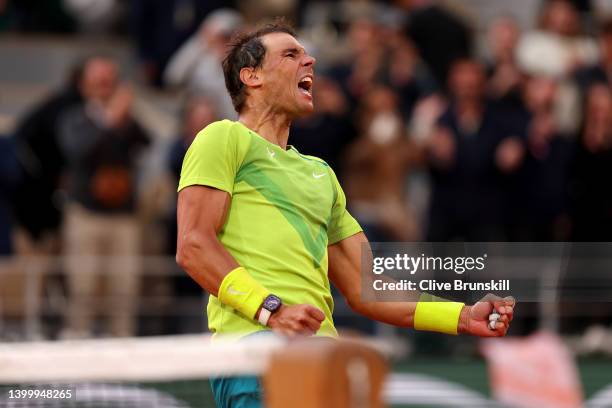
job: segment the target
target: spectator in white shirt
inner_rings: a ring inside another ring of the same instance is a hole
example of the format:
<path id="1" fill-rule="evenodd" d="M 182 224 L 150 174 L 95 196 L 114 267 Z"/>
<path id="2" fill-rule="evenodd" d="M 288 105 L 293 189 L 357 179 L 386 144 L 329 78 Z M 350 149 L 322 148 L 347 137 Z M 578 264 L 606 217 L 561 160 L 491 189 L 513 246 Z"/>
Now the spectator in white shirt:
<path id="1" fill-rule="evenodd" d="M 233 33 L 240 29 L 244 21 L 238 12 L 228 9 L 221 9 L 211 13 L 204 21 L 197 33 L 188 40 L 172 57 L 164 73 L 164 82 L 170 85 L 185 85 L 191 92 L 207 95 L 217 106 L 221 118 L 236 119 L 237 115 L 226 90 L 224 81 L 218 79 L 223 77 L 221 62 L 224 56 L 226 46 Z"/>

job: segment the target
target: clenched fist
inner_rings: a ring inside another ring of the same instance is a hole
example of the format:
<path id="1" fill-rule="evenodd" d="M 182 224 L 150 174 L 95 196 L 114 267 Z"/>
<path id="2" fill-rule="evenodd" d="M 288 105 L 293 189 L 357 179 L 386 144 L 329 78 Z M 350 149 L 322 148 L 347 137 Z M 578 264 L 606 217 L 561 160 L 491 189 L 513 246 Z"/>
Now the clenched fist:
<path id="1" fill-rule="evenodd" d="M 310 336 L 316 334 L 325 318 L 324 313 L 319 309 L 313 306 L 306 304 L 299 305 L 284 305 L 268 319 L 268 326 L 275 332 L 290 337 L 294 337 L 299 335 Z"/>
<path id="2" fill-rule="evenodd" d="M 514 309 L 516 302 L 513 297 L 502 298 L 492 294 L 488 294 L 475 304 L 471 306 L 465 306 L 461 312 L 458 330 L 461 333 L 469 334 L 481 337 L 501 337 L 505 335 L 513 318 Z M 496 321 L 494 330 L 489 325 L 489 315 L 496 312 L 499 316 Z"/>

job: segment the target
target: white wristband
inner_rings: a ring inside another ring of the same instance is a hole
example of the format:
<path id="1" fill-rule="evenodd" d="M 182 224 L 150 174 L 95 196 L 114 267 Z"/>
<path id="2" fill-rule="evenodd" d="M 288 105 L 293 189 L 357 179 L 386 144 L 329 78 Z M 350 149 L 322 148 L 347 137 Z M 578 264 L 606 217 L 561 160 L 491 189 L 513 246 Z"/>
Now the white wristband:
<path id="1" fill-rule="evenodd" d="M 263 325 L 263 326 L 267 326 L 268 321 L 271 315 L 271 312 L 268 310 L 262 307 L 260 310 L 259 316 L 258 319 L 259 323 Z"/>

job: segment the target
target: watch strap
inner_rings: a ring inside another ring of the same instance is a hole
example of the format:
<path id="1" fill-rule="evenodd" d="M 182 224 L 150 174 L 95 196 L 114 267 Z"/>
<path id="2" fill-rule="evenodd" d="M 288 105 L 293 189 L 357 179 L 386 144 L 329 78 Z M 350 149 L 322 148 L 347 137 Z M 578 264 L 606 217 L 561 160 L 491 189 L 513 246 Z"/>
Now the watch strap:
<path id="1" fill-rule="evenodd" d="M 260 310 L 259 316 L 258 319 L 259 323 L 263 325 L 263 326 L 267 326 L 268 321 L 272 313 L 268 310 L 262 307 Z"/>

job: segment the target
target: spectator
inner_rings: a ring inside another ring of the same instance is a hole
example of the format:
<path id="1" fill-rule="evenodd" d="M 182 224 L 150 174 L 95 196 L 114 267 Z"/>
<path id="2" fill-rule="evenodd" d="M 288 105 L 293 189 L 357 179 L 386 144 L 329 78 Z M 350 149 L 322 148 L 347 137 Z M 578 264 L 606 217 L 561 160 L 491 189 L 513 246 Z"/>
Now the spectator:
<path id="1" fill-rule="evenodd" d="M 401 114 L 405 119 L 410 118 L 416 105 L 419 100 L 432 94 L 438 90 L 437 83 L 428 68 L 423 62 L 419 56 L 414 44 L 399 31 L 390 30 L 388 41 L 388 65 L 385 73 L 386 81 L 398 94 Z"/>
<path id="2" fill-rule="evenodd" d="M 399 0 L 395 3 L 407 13 L 407 18 L 406 34 L 411 38 L 423 59 L 428 65 L 439 84 L 445 84 L 447 76 L 452 62 L 460 58 L 465 58 L 471 55 L 473 43 L 472 34 L 469 28 L 462 20 L 445 9 L 434 0 Z"/>
<path id="3" fill-rule="evenodd" d="M 516 184 L 508 200 L 512 205 L 514 215 L 511 220 L 510 238 L 521 241 L 550 241 L 568 239 L 567 210 L 567 180 L 573 145 L 571 138 L 564 136 L 556 120 L 554 106 L 558 97 L 558 85 L 552 78 L 538 76 L 527 79 L 524 92 L 524 111 L 511 119 L 511 125 L 515 134 L 519 135 L 524 144 L 525 152 L 524 162 L 516 177 Z"/>
<path id="4" fill-rule="evenodd" d="M 453 64 L 449 76 L 448 86 L 451 97 L 451 103 L 439 119 L 438 124 L 427 143 L 432 179 L 432 193 L 427 237 L 432 241 L 445 241 L 457 239 L 483 241 L 504 239 L 503 226 L 503 214 L 504 196 L 500 178 L 503 171 L 512 171 L 520 155 L 510 153 L 511 160 L 503 166 L 495 160 L 499 149 L 514 151 L 515 147 L 501 148 L 507 144 L 500 144 L 508 135 L 500 124 L 503 123 L 499 112 L 485 98 L 486 77 L 483 65 L 471 60 L 460 60 Z"/>
<path id="5" fill-rule="evenodd" d="M 237 115 L 234 109 L 224 83 L 218 79 L 223 77 L 221 63 L 224 57 L 226 45 L 234 33 L 239 30 L 243 23 L 243 19 L 238 12 L 228 9 L 221 9 L 213 12 L 204 20 L 198 32 L 183 45 L 172 57 L 164 73 L 165 83 L 169 85 L 186 85 L 190 92 L 207 94 L 218 107 L 220 118 L 236 119 Z"/>
<path id="6" fill-rule="evenodd" d="M 83 103 L 78 84 L 81 78 L 83 63 L 79 62 L 72 69 L 66 85 L 24 116 L 18 125 L 15 134 L 15 144 L 24 174 L 22 180 L 16 189 L 14 197 L 14 210 L 17 222 L 25 231 L 35 250 L 47 255 L 59 248 L 59 231 L 62 220 L 62 210 L 58 198 L 61 177 L 65 166 L 64 158 L 59 146 L 58 125 L 59 119 L 66 110 Z"/>
<path id="7" fill-rule="evenodd" d="M 350 111 L 353 112 L 362 97 L 376 81 L 380 79 L 382 72 L 385 53 L 385 46 L 380 35 L 380 29 L 373 21 L 366 19 L 357 19 L 350 24 L 345 38 L 350 51 L 346 60 L 330 68 L 328 75 L 339 83 L 349 102 Z"/>
<path id="8" fill-rule="evenodd" d="M 410 168 L 416 161 L 418 154 L 406 137 L 404 124 L 399 109 L 398 97 L 389 87 L 375 86 L 364 98 L 359 112 L 362 119 L 360 125 L 361 135 L 347 153 L 345 190 L 351 204 L 351 212 L 358 220 L 371 241 L 414 241 L 420 237 L 420 232 L 411 210 L 406 200 L 405 181 Z"/>
<path id="9" fill-rule="evenodd" d="M 103 32 L 110 28 L 118 15 L 119 9 L 118 0 L 63 0 L 64 7 L 78 23 L 80 30 L 88 32 Z"/>
<path id="10" fill-rule="evenodd" d="M 315 156 L 324 160 L 339 174 L 339 178 L 343 178 L 341 161 L 347 147 L 354 139 L 355 131 L 349 116 L 349 104 L 338 84 L 326 77 L 318 75 L 316 79 L 314 96 L 315 113 L 305 118 L 296 120 L 291 127 L 290 143 L 302 153 Z"/>
<path id="11" fill-rule="evenodd" d="M 5 256 L 13 253 L 12 236 L 12 226 L 13 224 L 10 203 L 10 198 L 13 194 L 13 190 L 17 184 L 21 176 L 21 169 L 18 162 L 15 149 L 12 140 L 4 136 L 0 135 L 0 256 Z"/>
<path id="12" fill-rule="evenodd" d="M 573 226 L 572 233 L 572 240 L 579 241 L 601 241 L 608 242 L 612 241 L 612 190 L 608 188 L 609 176 L 612 172 L 612 96 L 608 87 L 600 84 L 591 86 L 587 94 L 586 103 L 586 113 L 579 145 L 573 166 L 570 188 L 572 203 Z"/>
<path id="13" fill-rule="evenodd" d="M 434 92 L 437 88 L 437 84 L 427 68 L 420 58 L 412 42 L 403 36 L 399 29 L 391 27 L 384 27 L 369 19 L 362 18 L 352 21 L 347 33 L 346 41 L 350 51 L 345 61 L 334 66 L 328 72 L 329 76 L 340 83 L 342 89 L 347 96 L 351 113 L 359 105 L 362 98 L 377 83 L 386 83 L 398 91 L 400 107 L 403 118 L 409 118 L 418 100 Z"/>
<path id="14" fill-rule="evenodd" d="M 167 63 L 171 56 L 196 30 L 200 23 L 209 12 L 220 7 L 232 7 L 234 1 L 228 0 L 131 0 L 132 22 L 131 26 L 134 32 L 142 76 L 147 83 L 157 86 L 163 85 L 163 73 Z"/>
<path id="15" fill-rule="evenodd" d="M 521 38 L 517 50 L 518 62 L 527 73 L 537 75 L 549 75 L 557 77 L 565 77 L 572 74 L 579 68 L 592 64 L 597 60 L 597 46 L 593 40 L 582 35 L 579 16 L 573 4 L 566 0 L 550 0 L 545 2 L 537 30 L 528 32 Z"/>
<path id="16" fill-rule="evenodd" d="M 208 125 L 218 119 L 216 107 L 208 97 L 199 95 L 188 98 L 182 110 L 181 119 L 181 126 L 180 133 L 171 146 L 170 146 L 167 163 L 169 171 L 177 186 L 180 176 L 183 159 L 188 149 L 198 132 Z M 168 254 L 176 254 L 176 208 L 174 208 L 169 218 L 170 228 Z"/>
<path id="17" fill-rule="evenodd" d="M 520 29 L 514 19 L 506 16 L 495 18 L 489 27 L 488 36 L 488 40 L 490 51 L 490 60 L 488 61 L 487 68 L 489 79 L 489 95 L 494 99 L 511 108 L 520 104 L 521 94 L 520 90 L 522 79 L 522 74 L 515 58 L 517 44 L 520 37 Z"/>
<path id="18" fill-rule="evenodd" d="M 575 77 L 578 84 L 584 95 L 591 85 L 598 83 L 611 84 L 612 62 L 612 19 L 608 19 L 601 24 L 599 35 L 599 44 L 600 56 L 599 61 L 591 65 L 582 68 L 577 71 Z"/>
<path id="19" fill-rule="evenodd" d="M 67 337 L 85 337 L 91 335 L 98 273 L 103 273 L 109 295 L 106 299 L 105 310 L 110 311 L 110 332 L 116 336 L 129 336 L 135 333 L 134 313 L 137 305 L 140 282 L 140 268 L 138 258 L 140 254 L 140 239 L 138 223 L 135 213 L 136 185 L 136 155 L 149 141 L 148 137 L 132 117 L 130 112 L 133 99 L 131 87 L 118 83 L 118 68 L 114 61 L 105 57 L 93 57 L 87 61 L 80 84 L 80 89 L 85 101 L 84 106 L 76 107 L 66 112 L 60 120 L 59 126 L 60 144 L 68 165 L 70 203 L 67 209 L 65 228 L 65 250 L 67 257 L 68 281 L 71 296 Z M 114 260 L 112 264 L 104 263 L 109 259 Z"/>
<path id="20" fill-rule="evenodd" d="M 538 29 L 523 35 L 517 49 L 517 60 L 522 71 L 529 75 L 554 77 L 558 82 L 555 100 L 556 124 L 560 132 L 567 135 L 576 135 L 580 122 L 580 115 L 579 96 L 578 91 L 571 79 L 576 71 L 583 67 L 596 63 L 598 51 L 596 44 L 592 39 L 582 35 L 579 17 L 576 9 L 572 3 L 566 0 L 550 0 L 545 3 L 541 15 Z"/>

